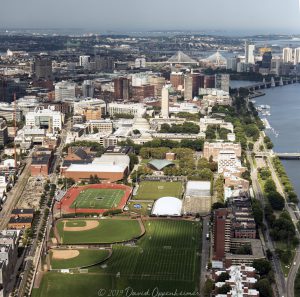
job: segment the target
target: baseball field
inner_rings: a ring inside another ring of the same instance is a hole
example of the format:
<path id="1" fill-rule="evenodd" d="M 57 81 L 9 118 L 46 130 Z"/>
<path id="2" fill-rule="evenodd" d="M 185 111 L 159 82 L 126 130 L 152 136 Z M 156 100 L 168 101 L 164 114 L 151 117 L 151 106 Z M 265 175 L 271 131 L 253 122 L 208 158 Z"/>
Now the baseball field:
<path id="1" fill-rule="evenodd" d="M 109 250 L 89 249 L 51 249 L 50 252 L 50 261 L 51 269 L 64 269 L 79 268 L 93 265 L 99 263 L 104 260 L 109 256 Z"/>
<path id="2" fill-rule="evenodd" d="M 85 244 L 108 243 L 120 242 L 130 240 L 139 236 L 142 234 L 141 226 L 138 220 L 126 219 L 65 219 L 59 220 L 56 224 L 56 228 L 58 236 L 58 242 L 64 244 Z"/>
<path id="3" fill-rule="evenodd" d="M 199 265 L 201 257 L 199 251 L 201 243 L 201 226 L 199 222 L 193 222 L 180 220 L 149 220 L 145 222 L 146 232 L 142 238 L 138 240 L 137 244 L 129 246 L 118 245 L 114 245 L 112 256 L 102 264 L 89 268 L 87 273 L 61 274 L 50 272 L 46 273 L 43 279 L 39 289 L 34 290 L 33 297 L 58 297 L 62 296 L 69 297 L 78 296 L 76 297 L 95 296 L 111 296 L 112 290 L 119 290 L 119 296 L 125 296 L 125 291 L 129 288 L 135 292 L 144 292 L 137 296 L 145 296 L 147 290 L 149 290 L 150 297 L 154 293 L 157 297 L 157 291 L 175 295 L 175 290 L 184 292 L 185 296 L 197 296 L 192 293 L 198 290 L 197 286 L 199 282 Z"/>
<path id="4" fill-rule="evenodd" d="M 183 191 L 183 184 L 180 182 L 168 182 L 148 181 L 144 181 L 140 182 L 139 187 L 137 193 L 133 198 L 133 199 L 138 200 L 155 200 L 162 197 L 169 196 L 179 198 L 181 198 Z"/>

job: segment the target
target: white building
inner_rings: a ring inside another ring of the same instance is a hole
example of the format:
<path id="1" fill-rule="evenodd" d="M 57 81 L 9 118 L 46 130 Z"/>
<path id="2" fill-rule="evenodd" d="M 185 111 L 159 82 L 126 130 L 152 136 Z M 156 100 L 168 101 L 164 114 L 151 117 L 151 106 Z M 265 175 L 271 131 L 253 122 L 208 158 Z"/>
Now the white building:
<path id="1" fill-rule="evenodd" d="M 139 86 L 148 85 L 149 83 L 150 78 L 148 74 L 146 73 L 137 73 L 132 75 L 132 86 Z"/>
<path id="2" fill-rule="evenodd" d="M 146 59 L 144 58 L 137 58 L 135 61 L 135 68 L 145 68 L 146 66 Z"/>
<path id="3" fill-rule="evenodd" d="M 47 109 L 42 107 L 38 107 L 32 112 L 28 112 L 26 115 L 26 126 L 44 128 L 46 129 L 61 130 L 64 122 L 64 114 L 58 111 L 56 111 L 52 108 L 50 107 Z"/>
<path id="4" fill-rule="evenodd" d="M 245 43 L 245 63 L 248 64 L 255 64 L 255 58 L 254 53 L 255 49 L 255 45 L 251 44 L 248 44 L 247 40 Z"/>
<path id="5" fill-rule="evenodd" d="M 296 65 L 300 63 L 300 48 L 295 48 L 294 53 L 294 64 Z"/>
<path id="6" fill-rule="evenodd" d="M 59 101 L 65 99 L 75 98 L 76 96 L 75 88 L 76 90 L 76 84 L 71 82 L 63 81 L 58 83 L 55 86 L 55 100 Z"/>
<path id="7" fill-rule="evenodd" d="M 161 108 L 161 116 L 164 118 L 168 118 L 169 116 L 169 88 L 168 86 L 164 86 L 162 90 Z"/>
<path id="8" fill-rule="evenodd" d="M 105 114 L 106 114 L 106 104 L 104 100 L 95 98 L 86 98 L 86 99 L 75 102 L 74 103 L 74 114 L 82 114 L 85 109 L 90 108 L 96 108 L 101 109 L 102 113 Z"/>
<path id="9" fill-rule="evenodd" d="M 230 150 L 223 150 L 225 151 L 220 151 L 218 158 L 218 173 L 222 173 L 226 170 L 238 169 L 242 167 L 241 162 L 237 157 L 235 152 Z"/>
<path id="10" fill-rule="evenodd" d="M 115 102 L 109 103 L 108 108 L 108 109 L 110 116 L 114 116 L 116 114 L 127 114 L 139 117 L 142 117 L 145 113 L 146 115 L 146 108 L 143 104 L 139 103 L 124 104 L 120 103 L 113 103 Z"/>
<path id="11" fill-rule="evenodd" d="M 90 56 L 80 56 L 79 59 L 79 66 L 81 66 L 85 69 L 89 69 L 90 67 Z"/>
<path id="12" fill-rule="evenodd" d="M 182 202 L 183 201 L 179 199 L 174 197 L 162 197 L 155 201 L 151 214 L 155 216 L 181 216 Z"/>
<path id="13" fill-rule="evenodd" d="M 288 63 L 293 62 L 293 49 L 291 48 L 283 48 L 283 61 L 284 63 Z"/>

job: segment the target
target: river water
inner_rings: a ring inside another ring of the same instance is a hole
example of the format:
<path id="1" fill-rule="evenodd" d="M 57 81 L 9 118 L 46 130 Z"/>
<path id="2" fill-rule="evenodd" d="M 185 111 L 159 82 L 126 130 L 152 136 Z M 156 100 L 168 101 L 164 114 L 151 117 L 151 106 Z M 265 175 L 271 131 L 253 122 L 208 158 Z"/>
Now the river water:
<path id="1" fill-rule="evenodd" d="M 264 96 L 256 98 L 256 105 L 262 104 L 271 106 L 270 111 L 271 115 L 266 117 L 273 129 L 267 129 L 266 134 L 270 137 L 274 144 L 273 150 L 276 152 L 300 152 L 300 84 L 294 84 L 285 86 L 262 90 L 267 94 Z M 284 160 L 282 162 L 299 198 L 300 198 L 300 160 Z"/>

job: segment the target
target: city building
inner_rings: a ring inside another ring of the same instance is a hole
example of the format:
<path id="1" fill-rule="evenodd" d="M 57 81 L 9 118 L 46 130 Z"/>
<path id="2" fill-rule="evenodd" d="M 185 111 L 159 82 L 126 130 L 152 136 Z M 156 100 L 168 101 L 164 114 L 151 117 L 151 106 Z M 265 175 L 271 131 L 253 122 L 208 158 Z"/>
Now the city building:
<path id="1" fill-rule="evenodd" d="M 230 75 L 228 74 L 216 74 L 215 83 L 215 88 L 219 90 L 222 90 L 228 93 L 229 93 L 230 83 Z"/>
<path id="2" fill-rule="evenodd" d="M 212 203 L 211 187 L 211 183 L 206 181 L 188 181 L 186 185 L 186 189 L 184 198 L 183 203 L 183 211 L 182 209 L 183 214 L 190 214 L 194 215 L 198 213 L 204 214 L 208 214 L 210 212 Z"/>
<path id="3" fill-rule="evenodd" d="M 129 95 L 129 79 L 124 77 L 118 77 L 113 80 L 114 84 L 114 96 L 115 100 L 129 100 L 130 96 Z"/>
<path id="4" fill-rule="evenodd" d="M 168 118 L 169 116 L 169 88 L 168 86 L 164 86 L 162 90 L 161 108 L 161 116 L 164 118 Z"/>
<path id="5" fill-rule="evenodd" d="M 170 82 L 174 89 L 176 90 L 183 89 L 184 87 L 184 77 L 183 72 L 172 72 L 170 76 Z"/>
<path id="6" fill-rule="evenodd" d="M 300 64 L 300 48 L 298 47 L 299 48 L 295 48 L 294 53 L 294 63 L 295 65 Z"/>
<path id="7" fill-rule="evenodd" d="M 217 162 L 218 160 L 219 155 L 221 151 L 234 151 L 236 157 L 240 158 L 241 156 L 241 147 L 240 143 L 219 142 L 218 142 L 214 143 L 204 142 L 203 156 L 208 159 L 212 156 L 213 160 Z"/>
<path id="8" fill-rule="evenodd" d="M 50 169 L 53 158 L 53 151 L 50 149 L 45 149 L 41 148 L 37 150 L 33 154 L 32 158 L 31 167 L 31 176 L 48 176 L 50 172 Z"/>
<path id="9" fill-rule="evenodd" d="M 56 101 L 60 101 L 66 99 L 75 99 L 76 95 L 76 84 L 72 82 L 64 81 L 63 81 L 56 84 L 55 85 L 55 99 Z"/>
<path id="10" fill-rule="evenodd" d="M 37 107 L 33 112 L 29 112 L 27 113 L 25 118 L 26 126 L 33 127 L 37 127 L 47 129 L 49 129 L 49 131 L 59 130 L 60 131 L 64 122 L 64 114 L 58 111 L 53 110 L 53 108 L 49 107 L 50 108 Z"/>
<path id="11" fill-rule="evenodd" d="M 80 56 L 79 59 L 79 66 L 83 67 L 85 70 L 89 70 L 90 68 L 90 64 L 91 60 L 90 56 L 84 55 L 86 56 Z"/>
<path id="12" fill-rule="evenodd" d="M 3 146 L 8 142 L 8 130 L 6 122 L 4 119 L 0 118 L 0 145 Z"/>
<path id="13" fill-rule="evenodd" d="M 162 91 L 163 86 L 164 88 L 165 82 L 165 78 L 161 76 L 157 76 L 153 75 L 154 76 L 150 76 L 149 80 L 149 84 L 153 86 L 154 86 L 154 97 L 161 97 Z"/>
<path id="14" fill-rule="evenodd" d="M 283 48 L 283 53 L 282 58 L 284 63 L 289 63 L 293 62 L 293 49 L 291 48 Z"/>
<path id="15" fill-rule="evenodd" d="M 131 91 L 132 99 L 136 101 L 142 101 L 146 98 L 150 98 L 154 97 L 155 93 L 154 92 L 155 90 L 154 85 L 147 84 L 147 85 L 136 86 L 132 86 Z"/>
<path id="16" fill-rule="evenodd" d="M 272 56 L 272 52 L 265 52 L 262 57 L 262 61 L 261 68 L 270 69 L 271 67 Z"/>
<path id="17" fill-rule="evenodd" d="M 146 59 L 144 58 L 136 58 L 135 61 L 135 68 L 145 68 L 146 66 Z"/>
<path id="18" fill-rule="evenodd" d="M 255 49 L 255 45 L 247 43 L 249 42 L 247 40 L 245 43 L 245 63 L 248 64 L 255 64 L 255 58 L 254 53 Z"/>
<path id="19" fill-rule="evenodd" d="M 125 114 L 141 117 L 145 114 L 146 114 L 146 108 L 143 104 L 139 103 L 124 104 L 120 103 L 115 103 L 113 102 L 108 104 L 108 111 L 110 116 L 112 117 L 116 114 Z"/>
<path id="20" fill-rule="evenodd" d="M 52 74 L 52 62 L 49 58 L 41 56 L 35 58 L 31 65 L 31 71 L 36 79 L 51 80 L 53 75 Z"/>
<path id="21" fill-rule="evenodd" d="M 84 80 L 82 86 L 82 93 L 84 98 L 93 98 L 94 94 L 94 86 L 93 81 L 89 80 Z"/>
<path id="22" fill-rule="evenodd" d="M 234 58 L 228 58 L 227 60 L 227 64 L 226 69 L 234 71 L 237 71 L 237 65 L 239 61 L 240 63 L 240 59 L 236 57 L 232 57 Z"/>

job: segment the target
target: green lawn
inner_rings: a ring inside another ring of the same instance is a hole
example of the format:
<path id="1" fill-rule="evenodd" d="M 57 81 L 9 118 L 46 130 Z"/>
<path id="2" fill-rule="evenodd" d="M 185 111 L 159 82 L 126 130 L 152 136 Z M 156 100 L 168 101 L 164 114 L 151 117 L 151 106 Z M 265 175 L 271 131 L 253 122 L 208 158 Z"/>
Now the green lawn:
<path id="1" fill-rule="evenodd" d="M 139 185 L 138 192 L 137 190 L 137 195 L 133 196 L 133 199 L 138 200 L 155 200 L 162 197 L 166 196 L 170 196 L 180 198 L 182 197 L 183 187 L 181 182 L 164 182 L 146 181 L 142 181 Z"/>
<path id="2" fill-rule="evenodd" d="M 139 222 L 136 220 L 131 220 L 104 219 L 100 220 L 96 220 L 100 223 L 96 228 L 88 230 L 82 231 L 64 231 L 64 222 L 60 220 L 57 224 L 57 229 L 63 244 L 78 244 L 109 243 L 125 241 L 130 240 L 139 236 L 142 232 L 140 228 Z M 85 220 L 66 220 L 67 227 L 70 223 L 74 226 L 79 226 L 77 225 L 73 225 L 77 223 L 81 225 Z"/>
<path id="3" fill-rule="evenodd" d="M 110 251 L 106 250 L 102 250 L 84 249 L 86 250 L 81 249 L 77 251 L 79 251 L 79 255 L 77 257 L 69 259 L 61 259 L 63 260 L 57 259 L 53 259 L 52 254 L 53 256 L 52 249 L 50 252 L 50 261 L 52 269 L 62 269 L 75 268 L 79 268 L 88 266 L 99 263 L 108 257 Z"/>
<path id="4" fill-rule="evenodd" d="M 135 212 L 136 213 L 140 215 L 149 215 L 151 214 L 151 210 L 153 205 L 153 201 L 151 202 L 138 202 L 138 203 L 134 201 L 131 201 L 127 203 L 128 208 L 129 206 L 129 211 Z M 137 204 L 141 205 L 141 208 L 135 208 L 134 205 Z M 151 209 L 148 209 L 149 206 L 147 205 L 151 205 Z"/>
<path id="5" fill-rule="evenodd" d="M 129 246 L 115 245 L 113 248 L 113 255 L 102 265 L 97 265 L 90 268 L 87 274 L 60 274 L 52 272 L 48 272 L 43 278 L 40 288 L 33 291 L 33 297 L 75 297 L 96 297 L 100 289 L 106 289 L 104 296 L 109 296 L 112 289 L 119 290 L 119 296 L 126 296 L 125 291 L 132 288 L 133 292 L 143 292 L 133 296 L 159 296 L 156 292 L 168 292 L 174 296 L 175 290 L 185 292 L 185 296 L 199 296 L 191 292 L 198 291 L 197 287 L 199 282 L 200 255 L 199 250 L 201 242 L 201 226 L 199 222 L 194 222 L 178 220 L 153 220 L 145 222 L 146 234 L 137 242 L 136 246 Z M 145 295 L 147 290 L 149 290 L 149 294 Z"/>
<path id="6" fill-rule="evenodd" d="M 121 200 L 125 193 L 125 191 L 118 189 L 88 189 L 81 191 L 75 201 L 71 204 L 70 208 L 74 208 L 99 209 L 108 209 L 113 208 L 118 206 Z"/>

